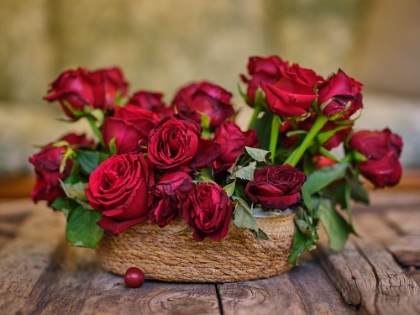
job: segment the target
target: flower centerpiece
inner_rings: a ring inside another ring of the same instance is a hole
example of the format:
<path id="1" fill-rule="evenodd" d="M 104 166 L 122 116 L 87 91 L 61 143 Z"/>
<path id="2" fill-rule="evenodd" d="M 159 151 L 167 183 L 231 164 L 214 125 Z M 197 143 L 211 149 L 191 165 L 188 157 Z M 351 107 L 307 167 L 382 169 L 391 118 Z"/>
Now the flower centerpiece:
<path id="1" fill-rule="evenodd" d="M 29 159 L 35 168 L 36 182 L 31 194 L 33 201 L 47 200 L 49 206 L 64 213 L 67 219 L 66 238 L 74 246 L 97 248 L 99 262 L 107 270 L 121 274 L 131 266 L 142 268 L 147 278 L 171 281 L 209 282 L 214 281 L 234 281 L 261 278 L 284 272 L 294 265 L 302 252 L 315 248 L 319 223 L 323 225 L 333 250 L 341 251 L 350 233 L 356 233 L 352 223 L 351 200 L 368 204 L 368 195 L 360 179 L 360 174 L 378 188 L 397 185 L 402 173 L 400 159 L 402 139 L 388 129 L 380 131 L 354 131 L 354 124 L 362 110 L 362 84 L 340 70 L 326 79 L 309 69 L 287 62 L 276 56 L 249 58 L 248 75 L 240 75 L 247 92 L 239 91 L 246 104 L 254 110 L 247 130 L 243 132 L 234 121 L 236 114 L 229 92 L 217 85 L 206 81 L 192 83 L 181 88 L 168 105 L 163 99 L 163 94 L 144 90 L 129 94 L 127 82 L 118 68 L 89 71 L 81 68 L 64 72 L 51 84 L 46 100 L 59 102 L 69 121 L 87 119 L 96 138 L 92 140 L 83 135 L 68 134 L 48 144 Z"/>

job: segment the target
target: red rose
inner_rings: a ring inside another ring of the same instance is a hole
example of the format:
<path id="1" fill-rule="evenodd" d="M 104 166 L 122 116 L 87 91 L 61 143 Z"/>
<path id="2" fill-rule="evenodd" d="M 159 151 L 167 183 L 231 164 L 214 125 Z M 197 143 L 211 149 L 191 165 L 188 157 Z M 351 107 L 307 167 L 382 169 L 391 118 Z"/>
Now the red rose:
<path id="1" fill-rule="evenodd" d="M 298 169 L 286 164 L 282 166 L 274 165 L 264 167 L 254 172 L 254 180 L 247 183 L 245 190 L 246 194 L 251 201 L 262 205 L 268 209 L 273 209 L 286 210 L 287 208 L 296 206 L 301 203 L 300 189 L 306 180 L 306 175 Z"/>
<path id="2" fill-rule="evenodd" d="M 111 68 L 109 69 L 101 69 L 91 72 L 91 76 L 95 77 L 97 83 L 96 84 L 95 88 L 100 90 L 103 97 L 103 102 L 101 105 L 101 109 L 106 109 L 111 108 L 114 104 L 115 100 L 126 95 L 128 91 L 128 84 L 125 80 L 124 76 L 119 68 Z"/>
<path id="3" fill-rule="evenodd" d="M 211 128 L 214 128 L 230 117 L 234 114 L 234 110 L 230 101 L 232 94 L 221 87 L 211 83 L 203 81 L 203 82 L 191 84 L 180 89 L 173 100 L 173 104 L 181 114 L 199 123 L 201 122 L 201 112 L 209 116 Z"/>
<path id="4" fill-rule="evenodd" d="M 318 76 L 315 72 L 309 69 L 305 69 L 294 63 L 293 65 L 282 70 L 280 79 L 274 84 L 269 84 L 262 81 L 262 87 L 266 95 L 267 104 L 271 112 L 272 112 L 276 115 L 284 117 L 298 117 L 306 115 L 317 96 L 314 90 L 314 88 L 322 78 Z"/>
<path id="5" fill-rule="evenodd" d="M 319 91 L 318 105 L 321 112 L 326 116 L 333 116 L 345 110 L 346 106 L 350 101 L 350 106 L 340 119 L 348 119 L 357 111 L 363 108 L 361 90 L 363 85 L 359 82 L 348 76 L 340 69 L 337 74 L 335 74 L 326 81 L 325 84 L 321 85 Z M 324 108 L 324 104 L 328 102 L 328 103 Z"/>
<path id="6" fill-rule="evenodd" d="M 53 82 L 50 85 L 49 95 L 44 98 L 48 101 L 53 101 L 58 100 L 61 104 L 64 111 L 68 117 L 75 118 L 67 106 L 69 106 L 74 110 L 83 111 L 86 105 L 92 109 L 96 108 L 103 109 L 109 108 L 113 103 L 117 95 L 125 95 L 127 91 L 127 83 L 125 82 L 121 72 L 118 68 L 102 69 L 94 72 L 90 72 L 85 69 L 80 68 L 76 70 L 69 70 L 63 73 Z"/>
<path id="7" fill-rule="evenodd" d="M 363 176 L 373 183 L 377 187 L 393 186 L 398 183 L 402 175 L 402 167 L 399 160 L 403 144 L 401 137 L 391 132 L 391 130 L 387 128 L 382 131 L 369 131 L 365 130 L 354 133 L 348 143 L 350 148 L 358 151 L 365 156 L 369 160 L 357 164 Z"/>
<path id="8" fill-rule="evenodd" d="M 91 174 L 89 180 L 88 187 L 85 192 L 91 206 L 96 210 L 102 212 L 104 218 L 97 223 L 104 229 L 117 235 L 126 229 L 134 225 L 148 220 L 149 210 L 154 200 L 154 195 L 150 192 L 150 188 L 154 185 L 154 173 L 152 165 L 140 154 L 129 153 L 124 155 L 115 155 L 106 160 L 97 167 Z"/>
<path id="9" fill-rule="evenodd" d="M 120 107 L 116 106 L 114 116 L 106 118 L 102 128 L 102 135 L 104 142 L 108 147 L 111 140 L 115 138 L 115 142 L 118 154 L 121 154 L 131 152 L 139 152 L 141 148 L 140 145 L 147 145 L 150 131 L 153 129 L 160 120 L 156 114 L 150 111 L 138 107 L 134 105 L 128 105 L 125 107 Z"/>
<path id="10" fill-rule="evenodd" d="M 64 180 L 69 174 L 72 168 L 73 162 L 69 159 L 67 159 L 64 169 L 60 173 L 60 166 L 66 150 L 65 146 L 56 147 L 53 142 L 43 147 L 40 151 L 29 158 L 29 162 L 34 166 L 36 175 L 36 182 L 34 187 L 31 192 L 31 198 L 36 202 L 40 200 L 46 200 L 50 205 L 56 198 L 66 196 L 60 186 L 60 180 Z M 67 141 L 72 147 L 93 145 L 93 142 L 89 140 L 83 135 L 79 135 L 72 133 L 64 136 L 56 141 Z"/>
<path id="11" fill-rule="evenodd" d="M 228 169 L 235 162 L 237 157 L 243 152 L 245 146 L 252 147 L 259 147 L 257 132 L 254 130 L 249 130 L 243 133 L 238 126 L 234 122 L 230 121 L 222 123 L 216 130 L 213 140 L 220 145 L 220 154 L 217 158 L 213 163 L 213 166 L 216 172 L 220 172 Z"/>
<path id="12" fill-rule="evenodd" d="M 233 209 L 231 200 L 221 186 L 207 183 L 202 183 L 197 186 L 192 193 L 189 194 L 187 199 L 183 206 L 183 218 L 190 227 L 194 229 L 193 236 L 196 241 L 201 241 L 206 237 L 208 237 L 214 241 L 219 241 L 227 235 Z"/>
<path id="13" fill-rule="evenodd" d="M 211 140 L 207 139 L 201 137 L 202 128 L 196 123 L 180 116 L 164 118 L 155 128 L 151 134 L 148 149 L 148 158 L 155 164 L 157 168 L 162 170 L 169 169 L 174 169 L 180 166 L 187 166 L 192 169 L 205 167 L 210 165 L 216 159 L 219 154 L 220 149 L 220 145 Z"/>
<path id="14" fill-rule="evenodd" d="M 161 227 L 166 225 L 181 212 L 181 206 L 195 186 L 191 177 L 186 172 L 180 171 L 172 171 L 163 174 L 158 183 L 152 187 L 152 192 L 157 198 L 153 210 L 148 214 L 152 225 L 156 224 Z"/>
<path id="15" fill-rule="evenodd" d="M 349 124 L 344 126 L 343 125 L 339 125 L 333 121 L 328 121 L 322 128 L 319 133 L 322 133 L 330 131 L 340 127 L 347 127 L 337 131 L 324 143 L 322 145 L 325 149 L 330 150 L 338 146 L 345 140 L 352 129 L 353 124 Z M 312 127 L 316 119 L 316 115 L 312 115 L 311 117 L 299 123 L 299 129 L 309 131 Z"/>
<path id="16" fill-rule="evenodd" d="M 254 101 L 256 91 L 263 81 L 264 82 L 269 84 L 273 84 L 279 80 L 281 76 L 280 70 L 288 66 L 288 62 L 283 61 L 282 59 L 276 56 L 263 57 L 255 56 L 249 58 L 248 65 L 248 72 L 251 77 L 250 80 L 243 75 L 241 75 L 241 78 L 244 83 L 248 84 L 247 95 L 250 100 Z"/>
<path id="17" fill-rule="evenodd" d="M 163 94 L 162 93 L 147 91 L 138 91 L 132 96 L 128 102 L 128 104 L 132 104 L 149 111 L 155 111 L 164 107 L 165 105 L 164 101 L 162 100 L 163 96 Z"/>

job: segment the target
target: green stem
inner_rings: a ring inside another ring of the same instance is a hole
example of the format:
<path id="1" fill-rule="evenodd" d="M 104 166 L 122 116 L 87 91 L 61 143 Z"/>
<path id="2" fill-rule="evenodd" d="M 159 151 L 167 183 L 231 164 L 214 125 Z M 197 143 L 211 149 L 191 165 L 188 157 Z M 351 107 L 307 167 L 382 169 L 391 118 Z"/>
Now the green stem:
<path id="1" fill-rule="evenodd" d="M 328 151 L 328 150 L 321 146 L 319 149 L 319 152 L 326 157 L 327 157 L 335 161 L 336 162 L 340 163 L 341 162 L 339 158 L 338 158 L 334 155 Z"/>
<path id="2" fill-rule="evenodd" d="M 88 115 L 86 116 L 85 116 L 89 123 L 93 131 L 99 140 L 102 146 L 105 147 L 105 145 L 103 141 L 101 132 L 97 126 L 96 125 L 94 116 Z"/>
<path id="3" fill-rule="evenodd" d="M 276 151 L 278 138 L 280 126 L 280 118 L 278 117 L 279 116 L 273 115 L 271 127 L 270 141 L 269 146 L 269 150 L 271 153 L 271 159 L 274 164 L 275 159 L 275 155 Z"/>
<path id="4" fill-rule="evenodd" d="M 248 129 L 252 129 L 253 128 L 255 124 L 259 114 L 260 114 L 262 108 L 261 107 L 259 104 L 255 104 L 253 115 L 251 119 L 249 124 Z"/>
<path id="5" fill-rule="evenodd" d="M 293 166 L 296 166 L 308 147 L 310 146 L 313 140 L 321 129 L 322 129 L 328 120 L 328 118 L 322 115 L 319 115 L 315 121 L 312 127 L 308 133 L 307 134 L 300 146 L 296 148 L 293 152 L 287 159 L 284 163 L 285 164 L 289 164 Z"/>
<path id="6" fill-rule="evenodd" d="M 351 153 L 350 152 L 346 154 L 344 158 L 340 161 L 340 163 L 344 163 L 351 162 L 353 159 L 353 157 Z"/>

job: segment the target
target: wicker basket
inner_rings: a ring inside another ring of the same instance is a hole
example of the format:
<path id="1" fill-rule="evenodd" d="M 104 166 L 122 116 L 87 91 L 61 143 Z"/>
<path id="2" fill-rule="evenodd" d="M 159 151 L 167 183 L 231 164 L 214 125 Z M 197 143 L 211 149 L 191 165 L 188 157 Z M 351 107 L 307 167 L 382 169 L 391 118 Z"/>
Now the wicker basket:
<path id="1" fill-rule="evenodd" d="M 228 236 L 218 242 L 214 242 L 208 239 L 198 243 L 193 239 L 192 234 L 185 222 L 180 219 L 173 220 L 170 224 L 163 228 L 144 223 L 128 229 L 118 236 L 106 232 L 96 249 L 98 260 L 104 270 L 121 275 L 130 267 L 136 266 L 144 272 L 146 279 L 176 282 L 232 282 L 266 278 L 288 271 L 293 266 L 287 261 L 291 250 L 294 231 L 294 214 L 272 218 L 257 218 L 259 226 L 268 236 L 269 240 L 256 241 L 254 235 L 248 230 L 238 228 L 231 223 Z"/>

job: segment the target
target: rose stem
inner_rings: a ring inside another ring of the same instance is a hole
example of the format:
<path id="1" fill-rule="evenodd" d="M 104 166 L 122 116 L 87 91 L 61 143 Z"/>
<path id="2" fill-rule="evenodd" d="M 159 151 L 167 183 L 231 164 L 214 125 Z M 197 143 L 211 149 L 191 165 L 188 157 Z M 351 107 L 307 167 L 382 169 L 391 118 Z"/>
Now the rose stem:
<path id="1" fill-rule="evenodd" d="M 253 128 L 255 124 L 259 114 L 260 114 L 261 110 L 261 105 L 257 104 L 255 104 L 253 115 L 251 119 L 249 124 L 248 129 L 252 129 Z"/>
<path id="2" fill-rule="evenodd" d="M 293 166 L 297 166 L 296 165 L 299 161 L 306 150 L 310 145 L 320 130 L 321 130 L 328 120 L 328 118 L 322 115 L 319 115 L 315 121 L 312 127 L 308 133 L 307 134 L 300 146 L 295 149 L 292 153 L 286 160 L 283 164 L 289 164 Z"/>
<path id="3" fill-rule="evenodd" d="M 270 137 L 269 150 L 271 153 L 271 159 L 274 164 L 275 161 L 275 156 L 278 138 L 279 131 L 280 125 L 280 119 L 278 116 L 274 115 L 273 115 L 271 127 L 271 133 Z"/>

